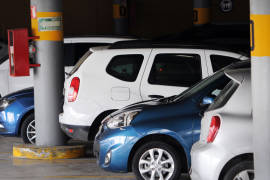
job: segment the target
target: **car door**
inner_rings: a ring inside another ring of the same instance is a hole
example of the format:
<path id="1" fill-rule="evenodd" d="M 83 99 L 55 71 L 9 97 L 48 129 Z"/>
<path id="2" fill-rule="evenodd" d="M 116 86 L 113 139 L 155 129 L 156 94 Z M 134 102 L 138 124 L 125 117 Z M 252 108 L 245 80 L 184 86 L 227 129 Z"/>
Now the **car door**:
<path id="1" fill-rule="evenodd" d="M 178 94 L 182 92 L 189 87 L 198 82 L 202 79 L 208 76 L 208 74 L 205 59 L 205 55 L 203 50 L 195 49 L 153 49 L 150 56 L 148 63 L 145 70 L 141 84 L 141 95 L 143 100 L 147 100 L 152 98 L 172 96 Z"/>
<path id="2" fill-rule="evenodd" d="M 140 85 L 141 81 L 150 53 L 151 49 L 126 49 L 123 51 L 116 50 L 115 53 L 113 52 L 110 53 L 112 58 L 110 60 L 106 68 L 106 72 L 109 76 L 103 80 L 111 85 L 109 91 L 111 102 L 118 105 L 120 107 L 125 106 L 132 103 L 138 102 L 142 100 L 140 93 Z"/>
<path id="3" fill-rule="evenodd" d="M 239 61 L 248 59 L 248 58 L 240 54 L 235 53 L 231 52 L 214 50 L 205 50 L 206 60 L 207 62 L 208 72 L 211 74 L 224 67 L 232 63 L 237 62 Z"/>

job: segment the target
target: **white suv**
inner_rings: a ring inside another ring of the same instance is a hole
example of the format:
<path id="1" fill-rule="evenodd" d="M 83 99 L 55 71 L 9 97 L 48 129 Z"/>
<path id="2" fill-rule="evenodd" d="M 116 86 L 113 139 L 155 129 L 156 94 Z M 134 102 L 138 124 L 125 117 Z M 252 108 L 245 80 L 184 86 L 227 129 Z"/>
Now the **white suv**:
<path id="1" fill-rule="evenodd" d="M 70 71 L 76 63 L 76 62 L 85 52 L 89 50 L 90 47 L 101 46 L 108 45 L 118 41 L 129 40 L 135 40 L 127 37 L 118 37 L 98 36 L 91 36 L 86 37 L 80 37 L 64 38 L 64 54 L 65 72 L 70 72 Z M 6 44 L 0 44 L 0 95 L 3 96 L 12 92 L 33 86 L 33 69 L 30 69 L 30 76 L 20 77 L 13 77 L 9 75 L 9 69 L 8 50 Z"/>
<path id="2" fill-rule="evenodd" d="M 93 48 L 84 55 L 75 66 L 70 75 L 65 81 L 64 90 L 65 98 L 63 112 L 59 116 L 59 121 L 64 132 L 69 136 L 75 139 L 86 140 L 92 140 L 97 132 L 101 122 L 106 116 L 114 111 L 130 104 L 149 99 L 169 96 L 178 94 L 197 82 L 213 73 L 215 71 L 233 62 L 246 59 L 243 55 L 226 51 L 201 48 L 195 47 L 176 45 L 163 45 L 145 44 L 122 42 L 105 47 Z"/>

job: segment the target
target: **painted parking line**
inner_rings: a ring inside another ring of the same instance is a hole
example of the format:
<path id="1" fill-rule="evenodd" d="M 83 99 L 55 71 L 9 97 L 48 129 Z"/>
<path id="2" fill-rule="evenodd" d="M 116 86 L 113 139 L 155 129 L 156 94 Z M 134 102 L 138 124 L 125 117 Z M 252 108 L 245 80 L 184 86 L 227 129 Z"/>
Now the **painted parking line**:
<path id="1" fill-rule="evenodd" d="M 90 176 L 45 176 L 45 178 L 53 178 L 57 179 L 56 178 L 62 179 L 66 179 L 70 178 L 68 179 L 74 178 L 72 179 L 87 178 L 118 178 L 116 179 L 123 178 L 125 179 L 130 178 L 136 178 L 133 176 L 101 176 L 95 175 L 97 176 L 93 175 L 88 175 Z"/>

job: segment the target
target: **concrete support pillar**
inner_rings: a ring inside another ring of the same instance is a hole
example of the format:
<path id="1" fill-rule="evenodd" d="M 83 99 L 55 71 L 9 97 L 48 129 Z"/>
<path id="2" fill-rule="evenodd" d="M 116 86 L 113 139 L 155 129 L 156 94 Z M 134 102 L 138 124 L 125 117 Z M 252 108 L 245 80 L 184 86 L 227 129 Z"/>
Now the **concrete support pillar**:
<path id="1" fill-rule="evenodd" d="M 114 0 L 113 3 L 113 10 L 114 26 L 114 30 L 116 35 L 127 35 L 128 33 L 128 11 L 127 0 Z"/>
<path id="2" fill-rule="evenodd" d="M 253 112 L 253 139 L 255 174 L 255 180 L 264 180 L 269 179 L 270 175 L 270 115 L 269 117 L 270 109 L 270 0 L 250 0 L 250 4 L 251 34 L 251 41 L 252 49 L 251 53 L 252 71 L 252 90 Z"/>
<path id="3" fill-rule="evenodd" d="M 62 102 L 61 102 L 63 87 L 64 76 L 63 53 L 63 43 L 62 8 L 62 0 L 31 0 L 31 15 L 32 35 L 41 37 L 35 42 L 37 51 L 36 58 L 36 63 L 40 63 L 42 67 L 34 68 L 34 88 L 35 95 L 34 97 L 35 105 L 36 135 L 37 133 L 36 144 L 39 146 L 49 146 L 64 145 L 64 136 L 59 125 L 58 116 L 62 108 Z"/>
<path id="4" fill-rule="evenodd" d="M 193 0 L 193 24 L 196 25 L 201 25 L 205 24 L 210 23 L 210 0 Z"/>

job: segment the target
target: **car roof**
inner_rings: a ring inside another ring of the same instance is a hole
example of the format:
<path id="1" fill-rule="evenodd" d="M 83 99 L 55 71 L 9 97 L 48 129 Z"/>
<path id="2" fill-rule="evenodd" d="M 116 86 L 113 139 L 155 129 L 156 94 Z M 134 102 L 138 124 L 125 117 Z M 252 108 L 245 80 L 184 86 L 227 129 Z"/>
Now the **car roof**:
<path id="1" fill-rule="evenodd" d="M 110 45 L 109 49 L 132 49 L 151 48 L 174 48 L 193 49 L 200 49 L 217 50 L 221 50 L 226 51 L 239 53 L 245 55 L 247 55 L 241 52 L 236 48 L 233 48 L 227 45 L 217 44 L 213 43 L 209 43 L 189 42 L 158 42 L 147 40 L 134 40 L 132 41 L 121 41 L 114 43 L 111 45 Z"/>
<path id="2" fill-rule="evenodd" d="M 64 40 L 66 42 L 70 42 L 77 43 L 81 42 L 82 43 L 110 43 L 108 44 L 114 43 L 118 41 L 122 41 L 133 40 L 137 39 L 135 37 L 127 36 L 116 36 L 94 35 L 90 35 L 92 36 L 87 36 L 65 37 Z"/>

